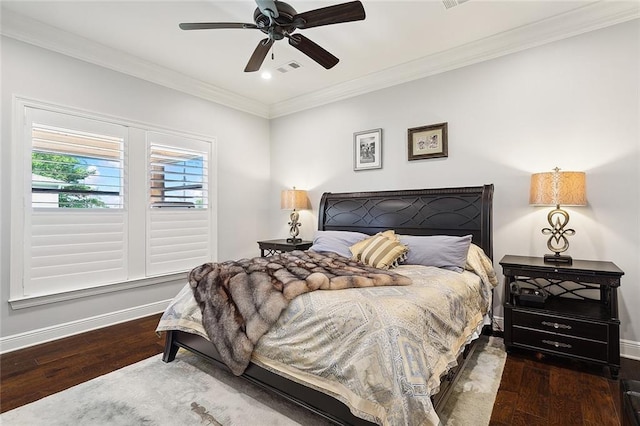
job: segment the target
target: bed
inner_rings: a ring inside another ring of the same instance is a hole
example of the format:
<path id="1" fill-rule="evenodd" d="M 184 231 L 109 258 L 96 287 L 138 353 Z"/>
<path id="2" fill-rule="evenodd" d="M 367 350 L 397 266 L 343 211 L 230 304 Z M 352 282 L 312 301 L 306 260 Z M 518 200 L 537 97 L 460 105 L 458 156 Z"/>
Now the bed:
<path id="1" fill-rule="evenodd" d="M 409 374 L 404 374 L 399 387 L 401 392 L 414 396 L 426 393 L 428 416 L 421 420 L 405 417 L 418 410 L 411 403 L 400 402 L 400 413 L 388 413 L 368 401 L 365 395 L 352 395 L 351 389 L 344 391 L 345 383 L 333 383 L 336 378 L 317 377 L 303 370 L 287 366 L 288 355 L 272 355 L 272 347 L 296 337 L 280 322 L 261 339 L 251 362 L 242 377 L 259 386 L 269 390 L 337 424 L 351 425 L 431 423 L 437 423 L 437 412 L 442 407 L 474 348 L 475 340 L 480 332 L 490 332 L 492 317 L 492 292 L 485 281 L 491 281 L 493 287 L 497 282 L 490 265 L 492 256 L 492 207 L 493 185 L 471 187 L 343 193 L 324 193 L 320 201 L 318 230 L 320 234 L 344 232 L 372 235 L 393 230 L 397 235 L 425 237 L 430 236 L 471 237 L 470 252 L 472 248 L 490 264 L 480 277 L 475 276 L 477 269 L 454 272 L 447 270 L 425 266 L 416 267 L 417 273 L 411 265 L 401 265 L 398 270 L 414 279 L 426 274 L 431 281 L 446 280 L 459 275 L 479 284 L 486 306 L 478 322 L 478 313 L 473 312 L 473 324 L 464 324 L 462 335 L 455 338 L 462 343 L 459 348 L 451 349 L 454 358 L 442 361 L 446 366 L 438 369 L 430 367 L 438 375 L 420 383 L 413 383 Z M 216 348 L 202 331 L 201 320 L 193 311 L 187 315 L 180 306 L 191 297 L 190 289 L 186 286 L 166 311 L 158 327 L 158 331 L 167 333 L 163 361 L 172 362 L 179 348 L 184 348 L 207 359 L 223 368 L 227 368 Z M 303 297 L 345 297 L 346 304 L 348 292 L 368 291 L 378 297 L 393 297 L 388 293 L 396 287 L 376 287 L 375 293 L 370 289 L 354 289 L 307 293 Z M 293 306 L 294 302 L 311 303 L 301 296 L 292 302 L 282 316 L 304 326 L 304 319 L 299 314 L 304 308 Z M 413 358 L 412 353 L 404 352 L 412 344 L 404 343 L 405 349 L 394 350 L 394 355 L 378 354 L 373 357 L 389 356 L 388 363 L 399 364 L 398 358 Z M 385 395 L 390 392 L 380 383 L 375 383 L 365 391 Z M 345 364 L 328 366 L 326 370 L 339 369 L 341 378 L 344 370 L 356 369 L 347 360 Z M 336 315 L 339 306 L 334 301 L 332 315 Z M 376 374 L 375 370 L 368 366 L 369 374 Z M 180 317 L 180 326 L 175 321 L 176 315 Z M 362 292 L 354 296 L 363 300 Z M 347 377 L 346 382 L 355 382 Z M 384 324 L 391 330 L 392 325 Z"/>

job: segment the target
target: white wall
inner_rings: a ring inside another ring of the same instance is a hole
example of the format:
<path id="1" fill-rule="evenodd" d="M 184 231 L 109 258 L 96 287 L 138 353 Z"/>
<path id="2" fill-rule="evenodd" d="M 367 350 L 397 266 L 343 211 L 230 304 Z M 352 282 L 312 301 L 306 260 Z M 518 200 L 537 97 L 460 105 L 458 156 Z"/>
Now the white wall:
<path id="1" fill-rule="evenodd" d="M 555 165 L 565 170 L 581 170 L 587 173 L 588 207 L 570 208 L 571 226 L 578 233 L 570 239 L 569 254 L 575 258 L 613 261 L 625 272 L 620 293 L 622 351 L 640 357 L 640 239 L 640 199 L 639 20 L 630 22 L 442 74 L 273 120 L 271 124 L 271 225 L 272 237 L 286 235 L 287 212 L 277 211 L 277 195 L 281 189 L 292 185 L 309 190 L 312 204 L 316 210 L 322 192 L 399 189 L 495 184 L 494 213 L 494 255 L 496 270 L 500 272 L 498 261 L 506 254 L 542 256 L 546 251 L 546 237 L 539 232 L 546 224 L 547 209 L 528 206 L 528 187 L 531 172 L 550 171 Z M 449 158 L 408 162 L 407 157 L 407 128 L 448 121 L 449 137 Z M 353 172 L 353 132 L 383 128 L 383 169 Z M 317 211 L 303 212 L 301 235 L 309 240 L 317 226 Z M 501 300 L 497 300 L 497 315 L 502 316 Z"/>
<path id="2" fill-rule="evenodd" d="M 142 305 L 157 311 L 157 307 L 174 296 L 184 283 L 151 286 L 26 309 L 12 310 L 7 301 L 9 296 L 9 239 L 11 227 L 10 218 L 10 165 L 12 97 L 16 95 L 145 123 L 156 126 L 208 136 L 217 139 L 218 225 L 217 259 L 225 259 L 258 255 L 257 239 L 268 235 L 267 211 L 265 207 L 269 188 L 269 120 L 244 113 L 138 79 L 7 38 L 2 37 L 2 91 L 1 95 L 2 135 L 0 154 L 1 177 L 0 184 L 1 215 L 0 242 L 0 335 L 4 338 L 51 327 L 72 331 L 101 322 L 89 320 L 94 317 L 107 316 L 106 320 L 123 320 Z M 52 333 L 41 332 L 45 338 Z M 122 315 L 112 315 L 122 310 Z"/>

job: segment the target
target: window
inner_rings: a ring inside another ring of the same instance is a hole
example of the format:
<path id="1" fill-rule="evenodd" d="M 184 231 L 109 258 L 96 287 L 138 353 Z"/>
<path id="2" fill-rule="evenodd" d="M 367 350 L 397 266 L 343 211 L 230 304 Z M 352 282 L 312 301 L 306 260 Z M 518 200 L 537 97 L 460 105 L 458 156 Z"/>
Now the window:
<path id="1" fill-rule="evenodd" d="M 208 161 L 210 145 L 203 142 L 185 137 L 151 132 L 147 132 L 147 140 L 149 157 L 148 164 L 148 198 L 147 221 L 148 228 L 146 269 L 148 274 L 153 275 L 167 273 L 174 270 L 185 270 L 208 261 L 210 235 L 208 191 L 209 171 Z"/>
<path id="2" fill-rule="evenodd" d="M 20 129 L 14 143 L 15 162 L 13 200 L 26 199 L 26 203 L 12 202 L 12 241 L 11 300 L 40 299 L 35 304 L 46 303 L 47 296 L 91 291 L 97 288 L 143 285 L 173 279 L 201 263 L 211 261 L 213 234 L 212 210 L 210 202 L 212 142 L 178 133 L 171 133 L 102 117 L 21 100 L 18 104 Z"/>
<path id="3" fill-rule="evenodd" d="M 24 208 L 24 230 L 25 254 L 22 281 L 23 296 L 78 290 L 127 280 L 127 239 L 128 219 L 123 207 L 124 146 L 127 138 L 127 127 L 95 119 L 25 106 L 25 159 L 28 164 L 23 171 L 31 183 L 30 201 L 31 208 Z"/>

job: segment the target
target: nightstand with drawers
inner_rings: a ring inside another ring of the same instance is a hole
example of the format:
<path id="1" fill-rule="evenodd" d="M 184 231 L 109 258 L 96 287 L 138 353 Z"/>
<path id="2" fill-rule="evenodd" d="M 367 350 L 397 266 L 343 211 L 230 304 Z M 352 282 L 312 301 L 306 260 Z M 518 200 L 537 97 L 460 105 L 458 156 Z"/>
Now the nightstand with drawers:
<path id="1" fill-rule="evenodd" d="M 294 251 L 295 250 L 307 250 L 312 246 L 313 242 L 301 240 L 294 243 L 291 242 L 286 239 L 276 239 L 278 240 L 257 241 L 261 252 L 261 257 L 270 256 L 278 253 Z"/>
<path id="2" fill-rule="evenodd" d="M 617 378 L 620 366 L 620 350 L 617 290 L 624 272 L 611 262 L 573 260 L 573 264 L 545 263 L 544 258 L 506 255 L 500 262 L 504 277 L 504 342 L 507 350 L 514 347 L 596 363 L 608 366 L 612 377 Z M 535 297 L 540 294 L 547 297 Z"/>

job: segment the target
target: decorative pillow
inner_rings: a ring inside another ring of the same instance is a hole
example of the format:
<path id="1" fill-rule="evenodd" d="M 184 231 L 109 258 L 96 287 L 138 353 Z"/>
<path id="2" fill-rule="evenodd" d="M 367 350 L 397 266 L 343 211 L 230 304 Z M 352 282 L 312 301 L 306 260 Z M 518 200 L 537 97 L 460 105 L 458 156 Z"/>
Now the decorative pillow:
<path id="1" fill-rule="evenodd" d="M 438 267 L 458 272 L 462 272 L 466 263 L 467 256 L 472 238 L 471 234 L 463 237 L 439 235 L 431 236 L 419 236 L 399 235 L 400 242 L 408 247 L 409 251 L 403 263 Z"/>
<path id="2" fill-rule="evenodd" d="M 370 236 L 364 233 L 345 231 L 316 231 L 313 242 L 313 244 L 310 248 L 311 251 L 318 252 L 332 252 L 347 258 L 351 258 L 351 253 L 349 247 L 358 242 Z"/>
<path id="3" fill-rule="evenodd" d="M 396 240 L 395 235 L 391 239 L 381 233 L 365 240 L 364 244 L 358 244 L 351 247 L 351 250 L 354 256 L 351 258 L 361 262 L 367 265 L 382 269 L 388 269 L 396 264 L 407 252 L 407 247 Z"/>
<path id="4" fill-rule="evenodd" d="M 356 243 L 350 247 L 350 251 L 353 256 L 349 255 L 354 259 L 357 260 L 356 258 L 358 253 L 361 253 L 363 248 L 369 243 L 371 239 L 378 235 L 381 235 L 394 241 L 399 241 L 396 235 L 394 230 L 388 230 L 381 233 L 377 233 L 376 235 L 372 236 L 367 236 L 368 238 L 362 240 Z"/>

